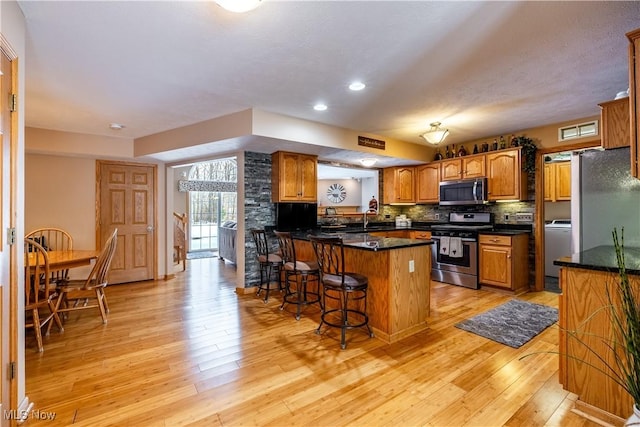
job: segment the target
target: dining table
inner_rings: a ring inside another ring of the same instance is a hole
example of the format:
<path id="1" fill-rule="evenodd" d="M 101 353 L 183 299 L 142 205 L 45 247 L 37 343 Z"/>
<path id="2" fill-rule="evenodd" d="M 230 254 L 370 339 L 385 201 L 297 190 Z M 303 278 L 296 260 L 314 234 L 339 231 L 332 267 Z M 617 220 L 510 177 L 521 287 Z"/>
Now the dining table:
<path id="1" fill-rule="evenodd" d="M 96 259 L 101 251 L 95 250 L 60 250 L 62 251 L 53 250 L 51 251 L 47 251 L 49 262 L 49 269 L 51 273 L 73 268 L 86 266 L 91 264 L 91 261 Z M 34 253 L 29 252 L 25 254 L 25 257 L 30 257 L 29 265 L 33 265 L 33 261 Z"/>

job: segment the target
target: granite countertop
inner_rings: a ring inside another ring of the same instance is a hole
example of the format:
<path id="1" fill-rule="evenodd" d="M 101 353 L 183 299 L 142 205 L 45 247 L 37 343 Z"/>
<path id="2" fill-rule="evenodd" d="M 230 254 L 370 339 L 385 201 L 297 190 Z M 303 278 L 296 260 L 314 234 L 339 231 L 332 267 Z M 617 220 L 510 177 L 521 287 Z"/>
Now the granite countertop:
<path id="1" fill-rule="evenodd" d="M 395 231 L 403 230 L 412 231 L 431 231 L 434 224 L 445 225 L 447 222 L 414 222 L 411 227 L 396 227 L 394 223 L 370 223 L 365 230 L 362 224 L 358 224 L 348 225 L 344 227 L 321 227 L 320 230 L 330 234 L 345 234 L 370 232 Z M 481 230 L 480 234 L 503 235 L 515 235 L 532 233 L 532 226 L 528 224 L 495 224 L 493 230 Z"/>
<path id="2" fill-rule="evenodd" d="M 402 238 L 383 237 L 371 236 L 367 233 L 324 233 L 319 230 L 312 230 L 309 232 L 292 232 L 292 238 L 302 240 L 309 240 L 309 235 L 324 237 L 343 237 L 344 246 L 347 247 L 372 251 L 398 249 L 419 246 L 426 246 L 435 243 L 431 240 L 418 240 Z"/>
<path id="3" fill-rule="evenodd" d="M 506 235 L 510 236 L 524 234 L 528 234 L 532 232 L 530 230 L 516 229 L 494 229 L 492 230 L 483 230 L 479 231 L 479 234 L 496 235 Z"/>
<path id="4" fill-rule="evenodd" d="M 554 265 L 603 271 L 613 272 L 618 273 L 618 268 L 614 245 L 599 246 L 580 252 L 574 254 L 570 256 L 562 257 L 554 261 Z M 625 255 L 625 266 L 627 274 L 636 275 L 640 275 L 640 248 L 636 247 L 625 247 L 624 253 Z"/>

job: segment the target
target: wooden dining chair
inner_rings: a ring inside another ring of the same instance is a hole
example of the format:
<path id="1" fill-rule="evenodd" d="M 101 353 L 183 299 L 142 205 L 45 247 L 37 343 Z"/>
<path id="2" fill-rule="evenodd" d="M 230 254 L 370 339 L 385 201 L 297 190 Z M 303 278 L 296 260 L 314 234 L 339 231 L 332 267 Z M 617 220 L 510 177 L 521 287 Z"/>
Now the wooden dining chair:
<path id="1" fill-rule="evenodd" d="M 67 231 L 57 228 L 38 228 L 26 234 L 25 238 L 33 239 L 41 245 L 47 251 L 55 251 L 73 250 L 73 238 Z M 57 271 L 52 273 L 51 281 L 56 284 L 60 285 L 69 280 L 69 269 Z"/>
<path id="2" fill-rule="evenodd" d="M 42 328 L 47 326 L 46 335 L 49 335 L 54 320 L 61 332 L 64 329 L 56 309 L 59 304 L 60 297 L 56 290 L 55 284 L 50 281 L 51 276 L 47 251 L 40 243 L 32 239 L 24 239 L 25 259 L 25 327 L 34 329 L 36 339 L 39 352 L 43 352 Z"/>
<path id="3" fill-rule="evenodd" d="M 117 243 L 117 230 L 116 228 L 107 241 L 96 261 L 89 275 L 86 280 L 71 280 L 58 287 L 61 297 L 56 308 L 58 313 L 65 313 L 72 311 L 85 309 L 98 308 L 102 317 L 103 323 L 107 323 L 107 314 L 109 310 L 104 290 L 108 283 L 108 274 L 115 254 Z M 95 303 L 91 304 L 88 302 L 95 298 Z"/>

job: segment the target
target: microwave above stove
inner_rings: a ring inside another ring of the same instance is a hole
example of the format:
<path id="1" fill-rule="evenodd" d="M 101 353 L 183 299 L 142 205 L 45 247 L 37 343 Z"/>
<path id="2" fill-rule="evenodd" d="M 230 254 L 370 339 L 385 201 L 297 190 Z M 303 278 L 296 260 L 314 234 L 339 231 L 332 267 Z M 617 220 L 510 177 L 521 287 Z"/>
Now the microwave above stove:
<path id="1" fill-rule="evenodd" d="M 470 179 L 446 181 L 439 182 L 439 205 L 478 205 L 488 203 L 487 196 L 487 178 L 478 178 L 474 179 Z"/>

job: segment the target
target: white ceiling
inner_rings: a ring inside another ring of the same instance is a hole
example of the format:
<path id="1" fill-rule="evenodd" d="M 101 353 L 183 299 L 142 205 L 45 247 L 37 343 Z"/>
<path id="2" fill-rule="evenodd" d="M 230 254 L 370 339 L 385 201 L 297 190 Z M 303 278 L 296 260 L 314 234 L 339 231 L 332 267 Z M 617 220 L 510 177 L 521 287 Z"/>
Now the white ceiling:
<path id="1" fill-rule="evenodd" d="M 136 138 L 253 108 L 416 143 L 431 121 L 439 120 L 452 132 L 446 143 L 457 143 L 600 114 L 597 104 L 628 88 L 628 44 L 625 33 L 640 27 L 640 2 L 532 2 L 332 1 L 289 1 L 265 0 L 260 7 L 246 14 L 229 13 L 210 1 L 41 1 L 19 0 L 27 22 L 26 95 L 26 126 L 92 134 Z M 324 160 L 354 163 L 362 154 L 306 145 Z M 251 137 L 232 142 L 240 149 L 275 152 L 276 142 Z M 183 149 L 157 155 L 156 159 L 169 162 L 196 157 L 199 149 Z M 350 92 L 346 86 L 357 78 L 368 85 L 363 92 Z M 319 113 L 311 108 L 318 100 L 326 103 L 330 109 Z M 113 121 L 127 126 L 116 132 L 107 127 Z M 210 154 L 227 144 L 198 148 Z M 380 166 L 390 166 L 394 160 L 380 157 Z"/>

